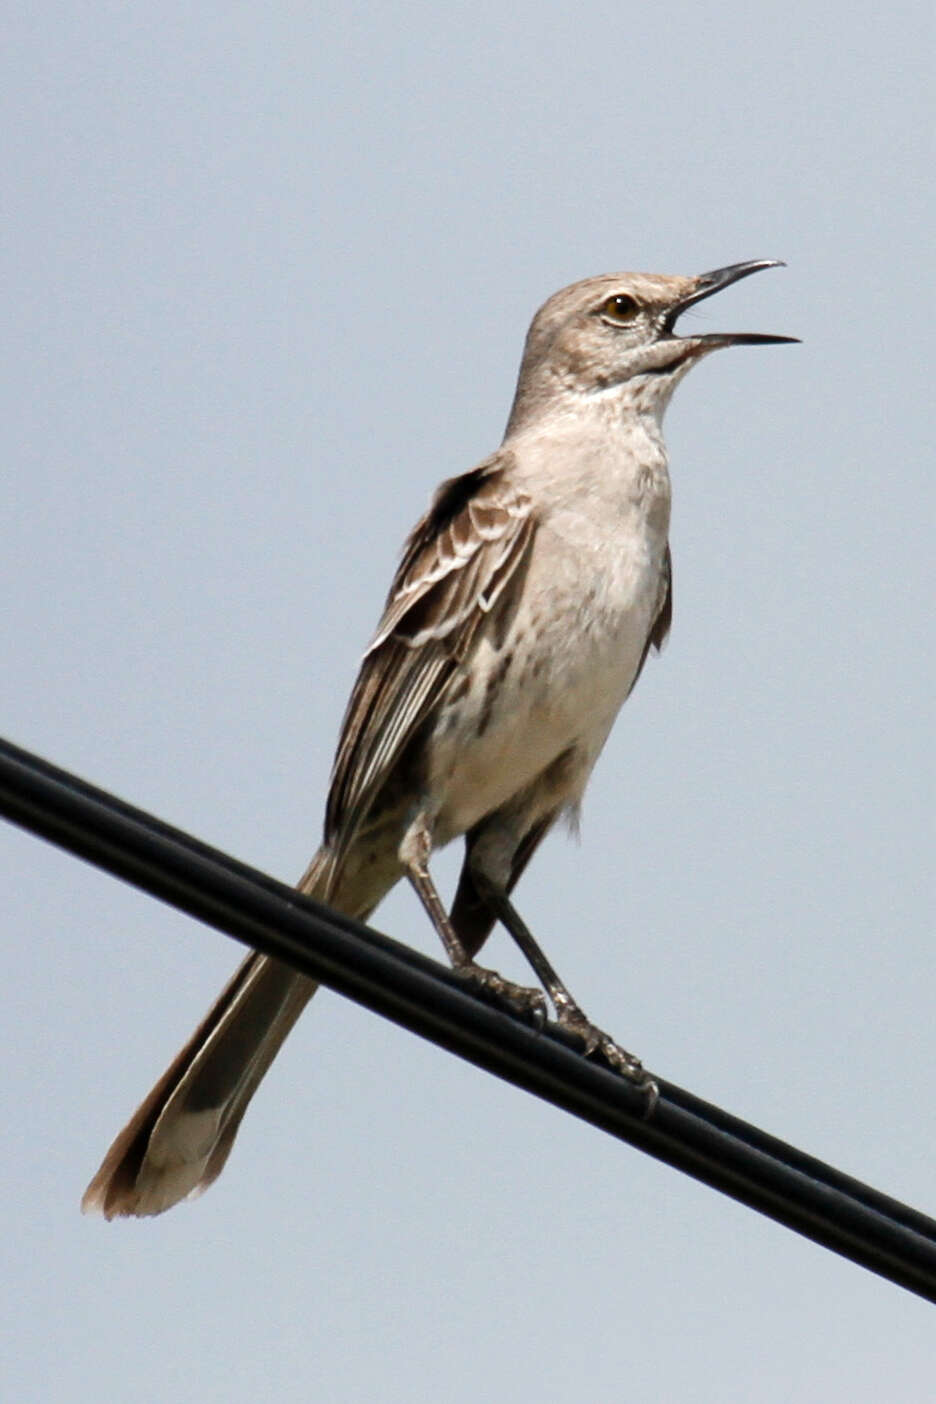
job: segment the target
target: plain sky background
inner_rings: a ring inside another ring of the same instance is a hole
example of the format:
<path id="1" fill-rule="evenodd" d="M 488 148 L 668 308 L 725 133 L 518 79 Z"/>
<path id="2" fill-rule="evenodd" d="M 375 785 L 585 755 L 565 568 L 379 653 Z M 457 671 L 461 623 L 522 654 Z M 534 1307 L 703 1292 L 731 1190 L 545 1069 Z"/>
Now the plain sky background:
<path id="1" fill-rule="evenodd" d="M 759 256 L 789 261 L 702 305 L 685 326 L 798 334 L 803 346 L 741 349 L 713 356 L 678 389 L 667 423 L 674 491 L 675 622 L 665 654 L 648 665 L 607 746 L 586 799 L 581 845 L 551 837 L 520 886 L 521 908 L 580 1001 L 654 1070 L 921 1209 L 936 1212 L 933 828 L 933 5 L 464 4 L 11 4 L 5 8 L 2 107 L 2 732 L 279 878 L 297 877 L 317 842 L 337 724 L 404 536 L 438 479 L 468 469 L 500 442 L 529 316 L 560 285 L 615 268 L 687 273 Z M 77 1202 L 105 1147 L 241 957 L 231 942 L 17 830 L 3 828 L 1 1210 L 5 1399 L 28 1401 L 559 1401 L 920 1401 L 934 1392 L 936 1317 L 925 1303 L 326 992 L 302 1021 L 248 1115 L 226 1173 L 204 1199 L 142 1224 L 82 1219 Z M 436 955 L 435 939 L 410 893 L 396 891 L 376 924 Z M 490 961 L 522 979 L 525 968 L 500 936 Z M 436 865 L 450 885 L 458 853 Z"/>

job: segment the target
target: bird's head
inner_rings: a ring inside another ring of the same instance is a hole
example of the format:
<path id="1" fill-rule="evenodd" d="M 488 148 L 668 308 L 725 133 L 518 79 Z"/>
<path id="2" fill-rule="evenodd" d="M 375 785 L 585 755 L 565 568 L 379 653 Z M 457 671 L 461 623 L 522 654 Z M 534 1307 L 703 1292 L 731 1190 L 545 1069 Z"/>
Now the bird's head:
<path id="1" fill-rule="evenodd" d="M 624 401 L 660 417 L 676 385 L 690 367 L 711 351 L 728 346 L 793 342 L 796 338 L 759 333 L 735 332 L 680 335 L 675 330 L 677 319 L 686 309 L 752 273 L 782 264 L 777 260 L 753 260 L 689 277 L 628 273 L 601 275 L 574 284 L 553 295 L 537 313 L 528 334 L 508 433 L 548 407 L 577 394 L 597 394 L 621 389 Z"/>

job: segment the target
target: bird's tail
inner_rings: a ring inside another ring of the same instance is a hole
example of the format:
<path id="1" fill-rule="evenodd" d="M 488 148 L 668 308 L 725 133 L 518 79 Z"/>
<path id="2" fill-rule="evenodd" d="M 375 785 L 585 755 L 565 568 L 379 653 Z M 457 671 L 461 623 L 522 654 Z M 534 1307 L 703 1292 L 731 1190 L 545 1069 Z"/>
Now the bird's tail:
<path id="1" fill-rule="evenodd" d="M 249 1101 L 299 1015 L 315 991 L 317 983 L 270 958 L 253 952 L 246 958 L 197 1029 L 113 1143 L 82 1198 L 82 1210 L 107 1217 L 155 1215 L 204 1190 L 220 1175 Z M 298 887 L 306 894 L 328 901 L 334 876 L 331 854 L 324 848 L 314 858 Z M 367 911 L 348 912 L 363 919 Z"/>

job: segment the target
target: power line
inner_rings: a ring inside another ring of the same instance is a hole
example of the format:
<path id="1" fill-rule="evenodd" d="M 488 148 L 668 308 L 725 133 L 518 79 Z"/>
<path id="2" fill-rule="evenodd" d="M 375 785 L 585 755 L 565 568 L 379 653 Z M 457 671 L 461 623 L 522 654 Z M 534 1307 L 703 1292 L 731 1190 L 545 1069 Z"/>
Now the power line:
<path id="1" fill-rule="evenodd" d="M 936 1222 L 660 1078 L 659 1098 L 649 1115 L 645 1094 L 607 1068 L 587 1059 L 553 1025 L 540 1032 L 476 996 L 446 967 L 334 911 L 6 741 L 0 739 L 0 815 L 248 945 L 281 960 L 366 1007 L 669 1164 L 922 1297 L 936 1302 Z"/>

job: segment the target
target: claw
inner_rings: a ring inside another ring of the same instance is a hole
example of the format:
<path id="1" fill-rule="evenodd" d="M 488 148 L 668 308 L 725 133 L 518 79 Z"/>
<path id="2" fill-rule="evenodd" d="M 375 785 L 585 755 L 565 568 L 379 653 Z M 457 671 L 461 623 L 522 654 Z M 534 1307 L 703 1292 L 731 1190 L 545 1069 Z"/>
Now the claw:
<path id="1" fill-rule="evenodd" d="M 601 1054 L 614 1070 L 644 1092 L 647 1100 L 643 1112 L 644 1119 L 649 1119 L 653 1114 L 659 1100 L 660 1093 L 658 1084 L 654 1078 L 643 1066 L 640 1060 L 623 1049 L 607 1036 L 602 1034 L 599 1043 Z"/>
<path id="2" fill-rule="evenodd" d="M 541 1003 L 530 1009 L 530 1018 L 537 1033 L 541 1033 L 546 1027 L 548 1023 L 548 1006 L 547 1002 L 544 998 Z"/>
<path id="3" fill-rule="evenodd" d="M 643 1114 L 644 1120 L 649 1120 L 652 1116 L 659 1101 L 660 1095 L 659 1085 L 652 1075 L 644 1070 L 644 1080 L 642 1085 L 647 1099 Z"/>
<path id="4" fill-rule="evenodd" d="M 645 1071 L 640 1060 L 617 1044 L 611 1037 L 591 1023 L 574 1003 L 557 1004 L 557 1016 L 560 1027 L 572 1034 L 582 1042 L 584 1055 L 588 1057 L 597 1052 L 611 1068 L 630 1081 L 647 1088 L 650 1101 L 647 1114 L 651 1113 L 659 1095 L 657 1086 Z"/>
<path id="5" fill-rule="evenodd" d="M 514 1012 L 531 1020 L 539 1030 L 546 1025 L 548 1014 L 547 1001 L 542 991 L 537 988 L 522 986 L 501 976 L 496 972 L 472 963 L 456 968 L 456 973 L 505 1004 Z"/>

